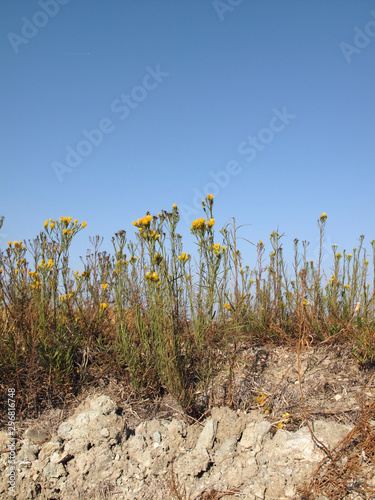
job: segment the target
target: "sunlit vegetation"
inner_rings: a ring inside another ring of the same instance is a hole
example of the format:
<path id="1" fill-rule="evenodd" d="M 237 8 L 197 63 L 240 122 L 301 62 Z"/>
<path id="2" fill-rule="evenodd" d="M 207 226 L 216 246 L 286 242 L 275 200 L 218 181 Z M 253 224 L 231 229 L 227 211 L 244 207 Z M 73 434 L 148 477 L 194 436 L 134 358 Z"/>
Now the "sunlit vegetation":
<path id="1" fill-rule="evenodd" d="M 294 261 L 287 266 L 283 256 L 282 235 L 274 230 L 267 243 L 257 242 L 257 261 L 253 267 L 244 264 L 238 245 L 238 231 L 234 219 L 217 231 L 213 210 L 214 200 L 210 194 L 202 202 L 202 217 L 192 222 L 190 231 L 198 247 L 195 257 L 184 252 L 182 238 L 178 232 L 179 212 L 177 205 L 156 215 L 147 214 L 133 222 L 136 231 L 134 241 L 129 241 L 125 231 L 118 231 L 112 239 L 113 255 L 100 251 L 101 237 L 91 238 L 92 250 L 83 260 L 83 269 L 74 271 L 70 268 L 69 253 L 74 236 L 87 225 L 69 217 L 45 221 L 42 231 L 32 242 L 10 241 L 0 255 L 0 378 L 17 389 L 20 408 L 26 408 L 29 401 L 70 391 L 76 392 L 96 375 L 110 370 L 127 378 L 135 389 L 167 390 L 187 409 L 192 405 L 197 384 L 206 388 L 215 369 L 215 353 L 219 351 L 233 357 L 238 345 L 245 343 L 295 345 L 302 340 L 306 343 L 350 343 L 360 363 L 375 361 L 374 283 L 369 283 L 370 267 L 375 267 L 375 259 L 369 260 L 361 236 L 358 245 L 350 253 L 332 246 L 332 266 L 328 277 L 322 267 L 322 249 L 327 218 L 325 212 L 319 217 L 320 253 L 317 262 L 308 259 L 308 243 L 294 240 Z M 375 241 L 371 241 L 374 256 Z M 0 229 L 4 219 L 0 217 Z"/>

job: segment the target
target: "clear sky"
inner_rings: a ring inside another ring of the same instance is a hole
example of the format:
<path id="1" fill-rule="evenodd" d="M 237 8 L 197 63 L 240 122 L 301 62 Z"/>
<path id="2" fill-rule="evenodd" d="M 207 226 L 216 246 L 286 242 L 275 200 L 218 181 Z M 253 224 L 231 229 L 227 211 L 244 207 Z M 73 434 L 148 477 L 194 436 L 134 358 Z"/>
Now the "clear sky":
<path id="1" fill-rule="evenodd" d="M 39 233 L 46 219 L 70 216 L 88 224 L 73 243 L 73 260 L 86 253 L 91 235 L 104 235 L 103 249 L 111 250 L 111 236 L 120 229 L 126 229 L 131 239 L 134 232 L 132 221 L 148 212 L 156 213 L 177 203 L 181 210 L 181 228 L 188 252 L 193 247 L 189 222 L 201 216 L 199 206 L 203 194 L 215 193 L 215 214 L 218 227 L 234 216 L 238 224 L 248 224 L 240 235 L 254 242 L 266 241 L 274 228 L 285 233 L 284 250 L 292 256 L 293 239 L 310 240 L 310 258 L 317 258 L 318 218 L 322 212 L 328 213 L 326 251 L 330 256 L 332 243 L 351 250 L 360 234 L 366 235 L 365 246 L 371 254 L 370 241 L 375 238 L 374 210 L 375 162 L 375 1 L 361 0 L 41 0 L 2 0 L 0 21 L 1 91 L 1 182 L 0 215 L 6 216 L 0 239 L 0 248 L 6 248 L 8 240 L 31 239 Z M 254 263 L 252 248 L 244 243 L 243 251 L 251 267 Z"/>

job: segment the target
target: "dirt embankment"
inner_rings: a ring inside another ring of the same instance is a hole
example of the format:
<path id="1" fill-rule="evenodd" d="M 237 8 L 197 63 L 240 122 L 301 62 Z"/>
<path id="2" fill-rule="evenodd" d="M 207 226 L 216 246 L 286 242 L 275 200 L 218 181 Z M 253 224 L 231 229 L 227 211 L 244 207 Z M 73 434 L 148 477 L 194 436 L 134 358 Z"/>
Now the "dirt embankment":
<path id="1" fill-rule="evenodd" d="M 205 418 L 197 421 L 185 415 L 174 401 L 167 397 L 155 403 L 145 401 L 136 405 L 121 397 L 121 388 L 105 384 L 85 397 L 76 408 L 70 408 L 68 414 L 52 410 L 34 421 L 23 422 L 16 450 L 16 477 L 17 499 L 56 499 L 113 498 L 133 500 L 182 499 L 189 498 L 198 500 L 224 498 L 263 499 L 324 498 L 375 499 L 375 387 L 373 369 L 361 370 L 348 349 L 322 347 L 303 351 L 299 369 L 295 352 L 280 348 L 252 348 L 242 350 L 231 370 L 224 364 L 206 394 L 197 394 L 212 405 Z M 0 454 L 0 498 L 8 498 L 7 452 Z M 0 434 L 0 449 L 6 451 L 8 436 L 4 430 Z M 230 399 L 231 407 L 221 405 Z M 305 403 L 301 400 L 301 387 Z"/>

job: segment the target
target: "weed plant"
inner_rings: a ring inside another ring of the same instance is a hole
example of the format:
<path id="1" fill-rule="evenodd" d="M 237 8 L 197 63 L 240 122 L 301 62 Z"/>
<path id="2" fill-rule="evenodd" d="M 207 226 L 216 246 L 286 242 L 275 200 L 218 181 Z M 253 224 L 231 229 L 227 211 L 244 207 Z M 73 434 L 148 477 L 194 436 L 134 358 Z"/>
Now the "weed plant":
<path id="1" fill-rule="evenodd" d="M 216 354 L 220 352 L 232 359 L 240 343 L 266 343 L 293 345 L 298 341 L 301 330 L 309 343 L 351 343 L 354 353 L 362 363 L 375 361 L 375 329 L 374 282 L 371 287 L 368 281 L 370 263 L 363 245 L 364 236 L 350 254 L 332 247 L 332 273 L 327 277 L 321 265 L 327 216 L 324 212 L 319 218 L 320 250 L 317 263 L 307 259 L 308 242 L 294 240 L 294 261 L 289 269 L 283 257 L 282 236 L 278 231 L 271 232 L 269 251 L 261 240 L 256 244 L 257 261 L 253 269 L 244 264 L 238 245 L 238 229 L 234 219 L 215 233 L 214 196 L 208 195 L 202 202 L 203 217 L 193 221 L 190 229 L 197 245 L 196 259 L 183 251 L 182 236 L 178 233 L 179 211 L 175 204 L 171 210 L 152 215 L 148 213 L 134 222 L 136 233 L 134 241 L 128 241 L 125 231 L 118 231 L 112 239 L 114 255 L 100 251 L 101 237 L 91 238 L 92 251 L 82 261 L 84 270 L 72 272 L 68 256 L 73 239 L 87 225 L 69 217 L 45 221 L 43 229 L 34 240 L 9 242 L 6 250 L 0 252 L 0 375 L 2 382 L 16 388 L 21 409 L 27 407 L 32 396 L 34 403 L 62 392 L 77 392 L 95 366 L 101 374 L 105 370 L 126 372 L 134 387 L 168 391 L 186 408 L 190 408 L 198 384 L 206 390 L 214 372 Z M 372 266 L 375 270 L 375 241 L 372 241 Z M 0 217 L 0 229 L 5 219 Z"/>

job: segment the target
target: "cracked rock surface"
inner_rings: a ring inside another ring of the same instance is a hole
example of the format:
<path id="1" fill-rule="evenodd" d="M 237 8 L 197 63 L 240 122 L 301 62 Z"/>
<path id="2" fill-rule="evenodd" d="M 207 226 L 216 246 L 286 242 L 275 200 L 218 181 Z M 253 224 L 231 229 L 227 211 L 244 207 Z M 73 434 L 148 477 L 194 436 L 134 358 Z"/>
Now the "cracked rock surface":
<path id="1" fill-rule="evenodd" d="M 59 425 L 57 434 L 51 436 L 28 429 L 18 444 L 17 455 L 17 500 L 39 499 L 112 498 L 134 500 L 179 498 L 173 495 L 173 488 L 184 488 L 191 498 L 204 498 L 203 492 L 211 490 L 233 492 L 224 498 L 265 499 L 299 498 L 296 489 L 312 472 L 325 453 L 315 443 L 308 428 L 304 425 L 295 431 L 280 429 L 273 425 L 257 409 L 245 412 L 224 407 L 214 407 L 205 422 L 189 425 L 182 419 L 153 419 L 142 422 L 134 429 L 128 428 L 125 417 L 120 415 L 116 403 L 107 395 L 98 395 L 89 398 L 79 406 L 74 415 Z M 313 425 L 316 436 L 330 449 L 347 435 L 352 427 L 338 423 L 316 420 Z M 7 498 L 6 458 L 3 453 L 0 464 L 1 477 L 0 498 Z M 0 443 L 4 443 L 7 436 L 4 432 L 0 434 Z"/>

